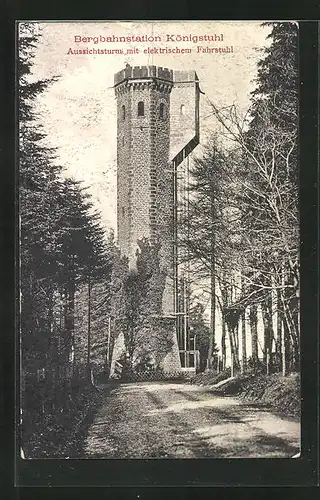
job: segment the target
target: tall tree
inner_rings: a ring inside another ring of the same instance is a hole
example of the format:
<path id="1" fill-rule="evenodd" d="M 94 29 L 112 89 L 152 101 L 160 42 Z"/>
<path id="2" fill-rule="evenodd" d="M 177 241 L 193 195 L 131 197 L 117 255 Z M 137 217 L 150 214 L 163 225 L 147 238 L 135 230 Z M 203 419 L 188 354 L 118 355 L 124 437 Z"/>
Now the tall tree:
<path id="1" fill-rule="evenodd" d="M 36 81 L 32 73 L 33 58 L 39 38 L 32 23 L 26 23 L 25 27 L 20 27 L 18 73 L 19 95 L 19 183 L 20 247 L 21 320 L 22 367 L 26 378 L 44 376 L 47 384 L 54 386 L 57 374 L 64 380 L 74 365 L 74 346 L 75 326 L 74 322 L 75 296 L 79 287 L 88 282 L 89 276 L 93 283 L 99 275 L 103 276 L 107 258 L 104 232 L 102 228 L 99 215 L 93 211 L 92 204 L 86 192 L 77 182 L 62 175 L 63 168 L 57 163 L 56 151 L 48 147 L 44 129 L 36 110 L 37 99 L 56 79 Z M 28 395 L 32 394 L 33 387 L 29 386 Z"/>
<path id="2" fill-rule="evenodd" d="M 195 299 L 191 305 L 190 310 L 190 330 L 193 336 L 195 348 L 199 350 L 200 356 L 200 365 L 199 367 L 200 371 L 204 371 L 207 367 L 207 362 L 208 352 L 211 334 L 210 327 L 206 323 L 204 316 L 205 309 L 203 304 Z M 216 362 L 218 348 L 215 342 L 212 349 L 212 356 Z"/>
<path id="3" fill-rule="evenodd" d="M 297 113 L 298 109 L 297 90 L 298 69 L 297 64 L 297 25 L 290 23 L 270 23 L 270 45 L 264 51 L 259 63 L 255 89 L 252 95 L 250 109 L 246 116 L 241 117 L 235 105 L 220 109 L 212 102 L 212 112 L 220 125 L 221 145 L 211 144 L 200 160 L 196 161 L 195 177 L 199 180 L 190 188 L 194 190 L 190 213 L 191 238 L 182 239 L 182 245 L 188 246 L 196 276 L 209 278 L 212 267 L 210 260 L 212 235 L 215 234 L 215 274 L 221 293 L 219 304 L 229 325 L 229 337 L 233 354 L 237 355 L 237 335 L 239 312 L 249 307 L 252 338 L 252 355 L 256 366 L 258 361 L 257 316 L 258 306 L 262 308 L 264 323 L 264 353 L 265 361 L 271 357 L 274 335 L 272 317 L 275 302 L 273 298 L 276 290 L 278 315 L 282 318 L 284 335 L 288 335 L 291 340 L 294 362 L 291 366 L 297 365 L 299 356 L 299 252 L 298 237 L 299 229 L 297 151 Z M 213 220 L 210 210 L 210 186 L 215 187 L 215 215 Z M 241 284 L 231 283 L 237 275 Z M 286 342 L 286 353 L 290 346 Z"/>
<path id="4" fill-rule="evenodd" d="M 238 271 L 241 262 L 239 230 L 240 213 L 236 199 L 237 187 L 236 181 L 237 175 L 236 164 L 233 153 L 224 149 L 214 136 L 205 149 L 201 158 L 195 158 L 190 169 L 190 183 L 187 194 L 189 198 L 189 209 L 185 219 L 181 219 L 181 226 L 179 242 L 181 250 L 181 261 L 190 260 L 191 284 L 202 281 L 210 298 L 211 306 L 211 322 L 207 358 L 207 366 L 210 370 L 213 366 L 213 347 L 216 341 L 216 330 L 215 319 L 218 305 L 222 312 L 224 327 L 227 327 L 224 309 L 229 307 L 232 300 L 231 290 L 235 295 L 234 273 Z M 226 352 L 224 344 L 222 356 L 225 361 Z M 233 343 L 232 348 L 237 345 Z"/>

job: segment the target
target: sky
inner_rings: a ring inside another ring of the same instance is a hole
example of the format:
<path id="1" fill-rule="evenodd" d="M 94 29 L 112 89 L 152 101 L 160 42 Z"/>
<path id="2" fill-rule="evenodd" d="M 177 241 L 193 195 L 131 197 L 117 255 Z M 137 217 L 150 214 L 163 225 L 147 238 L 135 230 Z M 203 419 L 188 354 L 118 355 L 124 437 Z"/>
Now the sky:
<path id="1" fill-rule="evenodd" d="M 257 72 L 257 62 L 262 55 L 262 51 L 268 42 L 266 38 L 271 29 L 256 22 L 219 22 L 215 21 L 191 22 L 40 22 L 39 27 L 42 35 L 34 58 L 33 79 L 60 77 L 39 97 L 37 105 L 41 122 L 47 135 L 46 143 L 56 148 L 59 163 L 65 167 L 65 175 L 72 176 L 81 181 L 88 187 L 96 207 L 100 210 L 104 227 L 116 229 L 116 104 L 113 86 L 114 73 L 124 68 L 125 64 L 138 65 L 152 64 L 176 70 L 183 69 L 195 70 L 199 76 L 201 92 L 200 113 L 200 131 L 203 145 L 215 125 L 210 113 L 209 100 L 219 106 L 236 104 L 244 113 L 248 107 L 250 95 Z M 129 43 L 125 42 L 103 42 L 103 38 L 114 36 L 152 36 L 162 41 Z M 192 54 L 144 54 L 144 50 L 159 48 L 191 48 Z M 122 49 L 124 54 L 74 54 L 74 50 L 85 49 Z M 208 48 L 229 48 L 229 53 L 212 53 L 204 51 Z M 198 41 L 206 35 L 216 35 L 216 41 Z M 139 54 L 128 54 L 126 49 L 139 49 Z M 94 40 L 88 41 L 89 37 L 98 37 L 98 44 Z M 186 36 L 193 41 L 182 41 Z"/>

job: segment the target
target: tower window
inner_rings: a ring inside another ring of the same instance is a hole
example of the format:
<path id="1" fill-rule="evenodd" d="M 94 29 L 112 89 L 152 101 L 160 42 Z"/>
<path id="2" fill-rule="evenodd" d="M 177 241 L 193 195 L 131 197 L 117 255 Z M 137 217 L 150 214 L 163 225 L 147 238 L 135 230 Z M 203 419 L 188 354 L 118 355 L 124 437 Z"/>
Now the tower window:
<path id="1" fill-rule="evenodd" d="M 125 215 L 125 209 L 123 206 L 121 210 L 122 214 L 122 217 L 126 216 Z"/>
<path id="2" fill-rule="evenodd" d="M 164 103 L 160 103 L 159 112 L 159 116 L 162 120 L 163 119 L 165 118 L 165 107 Z"/>
<path id="3" fill-rule="evenodd" d="M 123 121 L 125 121 L 126 114 L 126 110 L 124 105 L 122 105 L 121 112 L 121 116 Z"/>
<path id="4" fill-rule="evenodd" d="M 180 108 L 180 113 L 181 115 L 185 115 L 185 106 L 183 103 Z"/>
<path id="5" fill-rule="evenodd" d="M 123 135 L 122 140 L 122 146 L 126 145 L 125 144 L 125 139 Z"/>
<path id="6" fill-rule="evenodd" d="M 138 102 L 138 116 L 144 116 L 144 103 L 145 102 L 142 101 Z"/>

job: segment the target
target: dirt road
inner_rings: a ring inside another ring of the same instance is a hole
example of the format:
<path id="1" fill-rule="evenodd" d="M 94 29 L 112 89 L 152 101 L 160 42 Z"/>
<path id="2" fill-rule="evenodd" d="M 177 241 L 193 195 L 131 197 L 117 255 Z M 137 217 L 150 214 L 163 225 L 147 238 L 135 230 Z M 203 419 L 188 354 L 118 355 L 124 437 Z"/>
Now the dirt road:
<path id="1" fill-rule="evenodd" d="M 104 389 L 105 395 L 104 401 L 89 429 L 85 444 L 85 458 L 247 458 L 292 457 L 300 451 L 300 424 L 295 420 L 279 416 L 265 408 L 241 403 L 235 398 L 214 396 L 207 387 L 201 387 L 182 383 L 154 382 L 150 383 L 140 383 L 122 384 L 110 390 Z"/>

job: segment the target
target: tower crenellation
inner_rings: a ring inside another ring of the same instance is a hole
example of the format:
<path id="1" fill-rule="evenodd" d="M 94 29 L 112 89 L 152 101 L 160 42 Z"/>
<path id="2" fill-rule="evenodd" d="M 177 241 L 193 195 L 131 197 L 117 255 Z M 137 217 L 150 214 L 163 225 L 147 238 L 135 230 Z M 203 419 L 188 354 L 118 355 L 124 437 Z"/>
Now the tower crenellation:
<path id="1" fill-rule="evenodd" d="M 154 66 L 133 66 L 127 65 L 124 69 L 116 73 L 114 77 L 114 85 L 117 86 L 122 82 L 126 80 L 132 79 L 155 78 L 173 82 L 173 70 L 166 68 Z"/>

